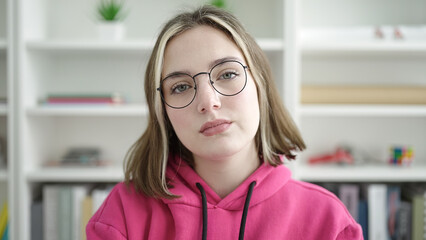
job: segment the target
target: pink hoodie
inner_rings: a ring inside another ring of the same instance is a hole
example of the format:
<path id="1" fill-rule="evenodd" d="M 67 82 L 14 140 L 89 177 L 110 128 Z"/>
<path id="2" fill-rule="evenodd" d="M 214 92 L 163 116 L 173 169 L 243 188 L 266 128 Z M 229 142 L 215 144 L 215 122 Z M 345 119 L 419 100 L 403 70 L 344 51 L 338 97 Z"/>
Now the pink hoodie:
<path id="1" fill-rule="evenodd" d="M 343 239 L 363 239 L 361 227 L 352 218 L 343 204 L 331 193 L 326 190 L 315 185 L 291 179 L 291 172 L 283 165 L 276 167 L 263 164 L 236 189 L 226 197 L 222 199 L 208 186 L 194 170 L 182 161 L 180 165 L 170 161 L 167 171 L 168 176 L 173 180 L 174 187 L 171 192 L 182 197 L 172 200 L 151 198 L 136 192 L 131 184 L 129 189 L 122 182 L 116 185 L 100 208 L 88 223 L 86 230 L 88 240 L 128 239 L 132 240 L 151 239 L 155 240 L 170 239 L 180 239 L 184 240 L 201 239 L 204 234 L 208 240 L 215 239 L 225 240 L 238 239 L 241 231 L 245 239 L 262 240 L 287 239 L 320 240 Z M 246 216 L 242 217 L 246 199 L 252 182 L 254 186 L 248 208 L 245 212 Z M 205 189 L 206 208 L 205 218 L 203 221 L 203 200 L 197 182 Z M 245 229 L 242 223 L 242 218 L 246 218 Z"/>

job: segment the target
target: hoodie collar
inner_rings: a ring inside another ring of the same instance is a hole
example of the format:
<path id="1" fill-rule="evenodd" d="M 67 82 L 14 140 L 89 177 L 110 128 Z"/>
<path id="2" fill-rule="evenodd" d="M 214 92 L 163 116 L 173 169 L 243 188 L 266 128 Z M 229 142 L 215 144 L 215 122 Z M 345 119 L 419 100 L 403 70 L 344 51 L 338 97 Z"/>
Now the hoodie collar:
<path id="1" fill-rule="evenodd" d="M 291 177 L 291 172 L 283 164 L 276 167 L 263 163 L 245 180 L 232 192 L 224 198 L 220 198 L 200 176 L 183 160 L 178 156 L 169 158 L 167 170 L 167 176 L 173 186 L 170 190 L 173 194 L 180 196 L 180 198 L 168 200 L 168 199 L 162 200 L 168 204 L 184 204 L 199 207 L 201 207 L 200 192 L 196 185 L 197 181 L 205 189 L 208 208 L 217 207 L 229 210 L 241 210 L 244 205 L 245 198 L 251 182 L 256 181 L 256 185 L 254 188 L 250 206 L 256 205 L 272 196 L 288 182 Z"/>

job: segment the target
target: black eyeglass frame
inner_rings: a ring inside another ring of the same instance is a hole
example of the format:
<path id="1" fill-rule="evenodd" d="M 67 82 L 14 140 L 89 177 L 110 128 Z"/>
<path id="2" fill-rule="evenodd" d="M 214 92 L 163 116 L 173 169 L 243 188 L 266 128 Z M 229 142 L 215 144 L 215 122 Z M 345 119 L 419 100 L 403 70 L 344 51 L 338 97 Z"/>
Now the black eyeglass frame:
<path id="1" fill-rule="evenodd" d="M 234 96 L 242 92 L 245 88 L 247 84 L 247 72 L 248 66 L 244 65 L 240 61 L 234 60 L 226 60 L 216 64 L 211 68 L 209 72 L 200 72 L 192 76 L 190 74 L 184 73 L 178 73 L 170 75 L 164 78 L 160 81 L 160 86 L 156 90 L 160 92 L 160 95 L 163 102 L 164 103 L 168 106 L 175 109 L 180 109 L 184 108 L 188 106 L 193 102 L 196 97 L 197 93 L 197 84 L 195 78 L 200 75 L 205 74 L 209 75 L 209 80 L 210 84 L 213 88 L 215 91 L 224 96 Z M 217 66 L 228 62 L 234 62 L 239 64 L 243 67 L 245 76 L 244 82 L 244 86 L 241 89 L 241 90 L 234 94 L 224 94 L 215 88 L 214 83 L 211 79 L 211 73 L 213 69 Z M 192 78 L 194 85 L 195 94 L 189 103 L 181 107 L 178 107 L 172 106 L 166 102 L 165 98 L 162 91 L 161 87 L 164 81 L 168 78 L 177 75 L 186 75 Z"/>

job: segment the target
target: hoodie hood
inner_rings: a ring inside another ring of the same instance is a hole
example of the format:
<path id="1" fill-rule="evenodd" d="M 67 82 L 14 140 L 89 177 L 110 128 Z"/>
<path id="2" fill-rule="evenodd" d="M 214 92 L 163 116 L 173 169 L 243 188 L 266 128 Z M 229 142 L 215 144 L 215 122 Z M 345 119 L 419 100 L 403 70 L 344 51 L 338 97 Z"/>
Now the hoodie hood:
<path id="1" fill-rule="evenodd" d="M 174 186 L 169 190 L 174 194 L 181 197 L 173 200 L 166 199 L 162 200 L 167 204 L 183 204 L 196 207 L 202 207 L 200 191 L 195 184 L 200 183 L 205 190 L 208 209 L 217 207 L 222 209 L 231 211 L 243 209 L 246 197 L 250 184 L 254 181 L 256 182 L 251 199 L 250 208 L 259 204 L 272 196 L 282 188 L 291 179 L 291 172 L 283 165 L 274 167 L 264 163 L 232 192 L 224 198 L 219 197 L 201 177 L 183 160 L 179 157 L 170 157 L 167 169 L 167 176 L 171 185 Z"/>

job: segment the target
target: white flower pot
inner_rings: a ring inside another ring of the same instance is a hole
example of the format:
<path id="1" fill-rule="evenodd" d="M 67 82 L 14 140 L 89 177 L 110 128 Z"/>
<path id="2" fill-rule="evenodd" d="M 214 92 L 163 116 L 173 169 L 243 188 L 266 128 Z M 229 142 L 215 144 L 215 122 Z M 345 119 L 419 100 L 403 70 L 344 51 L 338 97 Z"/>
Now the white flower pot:
<path id="1" fill-rule="evenodd" d="M 125 26 L 120 22 L 100 22 L 98 25 L 98 30 L 99 38 L 100 40 L 111 41 L 118 41 L 123 39 L 125 35 Z"/>

